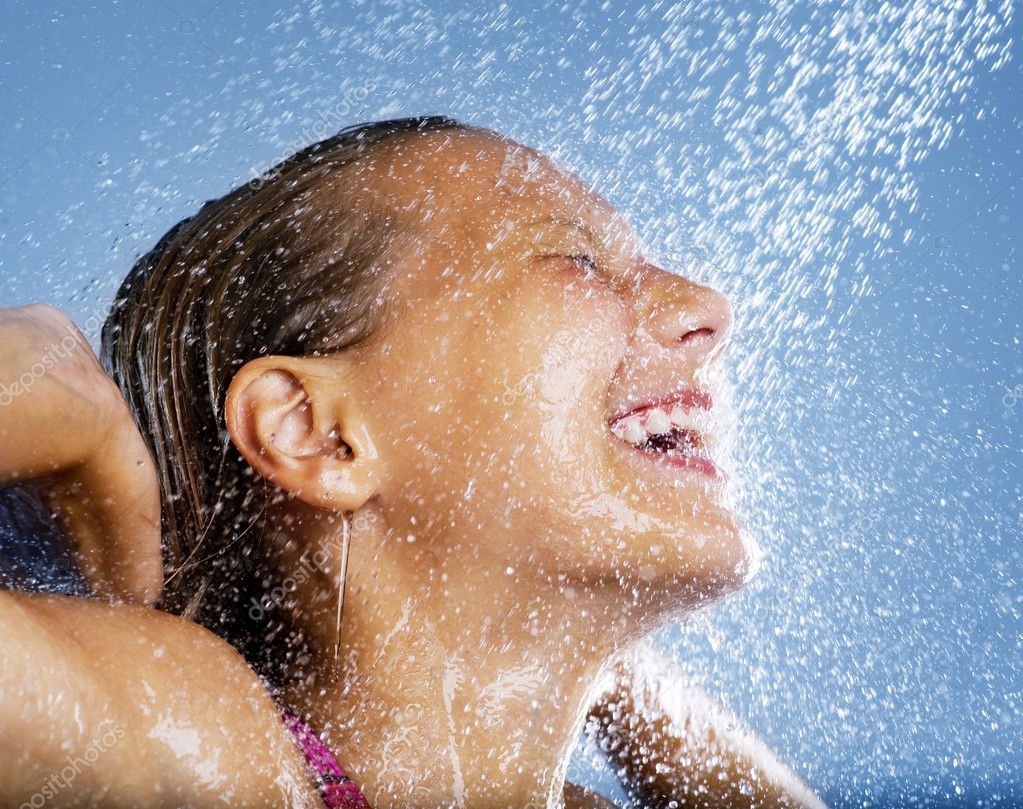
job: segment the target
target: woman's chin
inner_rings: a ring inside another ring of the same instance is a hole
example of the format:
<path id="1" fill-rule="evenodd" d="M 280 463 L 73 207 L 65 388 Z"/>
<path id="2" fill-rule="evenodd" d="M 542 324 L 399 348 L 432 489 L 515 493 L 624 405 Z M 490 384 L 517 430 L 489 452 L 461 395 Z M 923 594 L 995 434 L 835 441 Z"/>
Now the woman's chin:
<path id="1" fill-rule="evenodd" d="M 641 535 L 633 538 L 631 559 L 624 563 L 617 572 L 619 583 L 636 603 L 644 602 L 651 608 L 675 618 L 717 602 L 738 591 L 751 581 L 759 569 L 761 556 L 759 546 L 752 534 L 744 528 L 727 511 L 715 519 L 704 518 L 699 525 L 680 524 L 676 531 L 655 536 Z"/>

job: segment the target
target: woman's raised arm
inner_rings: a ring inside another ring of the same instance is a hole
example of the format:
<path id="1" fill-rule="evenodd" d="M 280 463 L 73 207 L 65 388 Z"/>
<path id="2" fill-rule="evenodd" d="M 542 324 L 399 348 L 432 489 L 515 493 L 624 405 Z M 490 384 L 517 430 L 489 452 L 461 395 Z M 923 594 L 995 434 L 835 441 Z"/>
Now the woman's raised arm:
<path id="1" fill-rule="evenodd" d="M 679 668 L 647 642 L 615 664 L 612 684 L 591 709 L 591 720 L 595 723 L 598 740 L 622 776 L 625 787 L 651 809 L 662 807 L 692 807 L 790 809 L 825 809 L 825 805 L 771 749 L 700 687 L 686 686 Z"/>
<path id="2" fill-rule="evenodd" d="M 0 486 L 37 481 L 49 506 L 56 511 L 75 551 L 79 566 L 92 590 L 98 594 L 138 603 L 153 604 L 159 596 L 162 582 L 159 497 L 154 465 L 114 382 L 105 374 L 75 323 L 57 310 L 41 304 L 0 310 Z"/>
<path id="3" fill-rule="evenodd" d="M 0 806 L 317 806 L 318 799 L 302 761 L 263 684 L 232 647 L 199 626 L 145 606 L 159 597 L 161 581 L 159 508 L 155 474 L 149 455 L 117 390 L 70 319 L 48 306 L 0 310 L 0 486 L 36 482 L 68 531 L 90 586 L 102 600 L 0 590 Z"/>

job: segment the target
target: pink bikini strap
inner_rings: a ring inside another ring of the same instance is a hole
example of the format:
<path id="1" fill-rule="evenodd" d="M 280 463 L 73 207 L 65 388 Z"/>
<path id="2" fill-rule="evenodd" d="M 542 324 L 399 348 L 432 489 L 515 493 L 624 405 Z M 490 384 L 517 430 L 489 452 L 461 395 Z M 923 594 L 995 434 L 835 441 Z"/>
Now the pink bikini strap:
<path id="1" fill-rule="evenodd" d="M 282 720 L 286 728 L 291 732 L 308 763 L 316 775 L 319 790 L 327 809 L 371 809 L 362 792 L 339 765 L 335 757 L 318 736 L 313 733 L 306 724 L 292 713 L 285 711 L 282 715 Z"/>

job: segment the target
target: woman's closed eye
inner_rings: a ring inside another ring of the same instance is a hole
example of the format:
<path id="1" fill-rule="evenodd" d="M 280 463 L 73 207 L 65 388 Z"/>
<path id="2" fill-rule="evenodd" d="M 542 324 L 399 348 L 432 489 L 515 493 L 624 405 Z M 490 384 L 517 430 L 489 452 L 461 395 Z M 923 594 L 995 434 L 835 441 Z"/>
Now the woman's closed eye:
<path id="1" fill-rule="evenodd" d="M 569 254 L 567 257 L 587 272 L 587 277 L 591 274 L 595 275 L 599 274 L 599 269 L 596 260 L 592 255 L 584 253 L 578 254 Z"/>
<path id="2" fill-rule="evenodd" d="M 554 258 L 567 259 L 586 272 L 587 281 L 601 276 L 601 268 L 597 261 L 598 249 L 597 237 L 587 224 L 570 219 L 554 217 L 529 224 L 536 229 L 531 242 L 540 258 Z"/>

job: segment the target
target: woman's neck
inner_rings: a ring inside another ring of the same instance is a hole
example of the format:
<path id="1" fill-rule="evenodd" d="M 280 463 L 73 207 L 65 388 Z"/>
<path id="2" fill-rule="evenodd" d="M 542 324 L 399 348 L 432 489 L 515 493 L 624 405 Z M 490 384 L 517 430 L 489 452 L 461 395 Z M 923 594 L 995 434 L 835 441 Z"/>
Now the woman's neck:
<path id="1" fill-rule="evenodd" d="M 305 679 L 285 690 L 284 698 L 319 730 L 375 807 L 542 807 L 559 805 L 566 765 L 586 716 L 592 687 L 603 666 L 627 637 L 621 613 L 611 622 L 607 609 L 564 588 L 530 589 L 540 576 L 515 577 L 451 555 L 446 562 L 398 541 L 354 537 L 340 642 L 342 660 L 334 659 L 333 625 L 323 632 Z"/>

